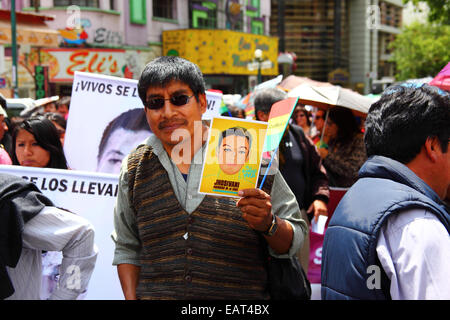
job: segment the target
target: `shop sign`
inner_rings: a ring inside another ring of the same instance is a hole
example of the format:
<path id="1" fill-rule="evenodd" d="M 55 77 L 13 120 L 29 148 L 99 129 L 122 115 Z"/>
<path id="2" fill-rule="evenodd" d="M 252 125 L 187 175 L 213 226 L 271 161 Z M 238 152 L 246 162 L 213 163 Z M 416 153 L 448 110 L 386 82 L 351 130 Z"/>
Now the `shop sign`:
<path id="1" fill-rule="evenodd" d="M 46 53 L 46 61 L 52 66 L 50 76 L 51 81 L 56 82 L 65 82 L 72 81 L 76 71 L 93 73 L 117 76 L 122 77 L 124 72 L 120 69 L 125 65 L 125 50 L 84 49 L 47 49 L 49 50 L 41 50 Z"/>
<path id="2" fill-rule="evenodd" d="M 278 75 L 278 38 L 260 35 L 251 34 L 227 30 L 208 30 L 189 29 L 185 30 L 172 30 L 163 32 L 163 55 L 176 55 L 187 59 L 197 64 L 203 73 L 208 74 L 224 74 L 247 75 L 255 75 L 258 70 L 250 70 L 246 67 L 254 61 L 255 50 L 260 49 L 263 53 L 263 60 L 272 61 L 272 67 L 261 71 L 263 75 Z"/>
<path id="3" fill-rule="evenodd" d="M 49 82 L 48 71 L 48 67 L 44 66 L 35 66 L 35 78 L 36 90 L 35 88 L 36 95 L 36 99 L 41 99 L 46 97 L 49 96 Z"/>
<path id="4" fill-rule="evenodd" d="M 20 63 L 28 70 L 30 74 L 33 74 L 37 65 L 49 66 L 49 76 L 50 82 L 72 82 L 76 71 L 107 75 L 138 80 L 145 66 L 148 62 L 161 55 L 161 51 L 160 47 L 152 47 L 145 51 L 135 50 L 107 49 L 85 49 L 71 48 L 45 49 L 37 50 L 33 47 L 28 55 L 21 54 L 19 58 Z"/>
<path id="5" fill-rule="evenodd" d="M 349 72 L 344 69 L 338 68 L 328 74 L 328 82 L 335 84 L 340 84 L 344 85 L 349 83 L 350 79 L 350 75 Z"/>

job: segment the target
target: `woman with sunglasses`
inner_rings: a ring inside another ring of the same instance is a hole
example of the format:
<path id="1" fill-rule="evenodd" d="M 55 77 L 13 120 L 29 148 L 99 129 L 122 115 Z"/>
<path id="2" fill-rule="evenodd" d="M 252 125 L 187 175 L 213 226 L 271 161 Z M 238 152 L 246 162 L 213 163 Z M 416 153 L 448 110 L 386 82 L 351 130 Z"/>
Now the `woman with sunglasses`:
<path id="1" fill-rule="evenodd" d="M 360 168 L 367 158 L 365 148 L 363 137 L 356 120 L 350 109 L 337 107 L 330 110 L 327 122 L 325 127 L 324 142 L 328 144 L 328 148 L 323 147 L 318 149 L 320 155 L 323 160 L 323 164 L 327 171 L 330 186 L 348 188 L 357 180 L 358 172 Z"/>
<path id="2" fill-rule="evenodd" d="M 301 127 L 306 135 L 311 138 L 311 121 L 309 115 L 309 113 L 303 105 L 298 105 L 294 110 L 292 118 L 295 124 Z"/>

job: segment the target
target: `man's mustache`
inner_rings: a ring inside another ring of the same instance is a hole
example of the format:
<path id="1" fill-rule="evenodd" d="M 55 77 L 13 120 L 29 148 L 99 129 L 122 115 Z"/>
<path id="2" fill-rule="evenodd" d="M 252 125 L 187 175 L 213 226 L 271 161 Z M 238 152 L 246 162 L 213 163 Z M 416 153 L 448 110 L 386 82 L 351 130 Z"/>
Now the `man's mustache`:
<path id="1" fill-rule="evenodd" d="M 176 125 L 187 125 L 187 120 L 185 119 L 171 119 L 169 120 L 165 120 L 159 123 L 157 128 L 161 130 L 167 127 L 170 127 Z"/>

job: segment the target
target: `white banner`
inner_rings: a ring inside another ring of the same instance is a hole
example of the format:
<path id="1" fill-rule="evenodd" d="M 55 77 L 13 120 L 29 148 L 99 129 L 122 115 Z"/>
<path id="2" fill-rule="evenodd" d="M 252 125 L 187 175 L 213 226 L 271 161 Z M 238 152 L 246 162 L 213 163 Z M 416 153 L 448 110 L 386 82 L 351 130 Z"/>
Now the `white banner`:
<path id="1" fill-rule="evenodd" d="M 76 170 L 110 173 L 119 173 L 121 161 L 133 148 L 146 139 L 151 133 L 145 118 L 144 108 L 137 92 L 137 81 L 133 80 L 95 74 L 76 72 L 73 84 L 70 109 L 65 138 L 64 150 L 70 168 Z"/>
<path id="2" fill-rule="evenodd" d="M 220 111 L 222 100 L 222 98 L 223 94 L 218 92 L 206 91 L 207 105 L 207 109 L 205 113 L 203 114 L 202 119 L 206 120 L 210 120 L 215 117 L 220 116 Z"/>
<path id="3" fill-rule="evenodd" d="M 70 168 L 76 170 L 119 174 L 120 165 L 123 158 L 140 143 L 144 141 L 151 133 L 145 116 L 144 107 L 138 95 L 137 86 L 138 81 L 128 79 L 82 72 L 75 72 L 71 100 L 70 110 L 65 137 L 64 150 Z M 203 119 L 209 119 L 219 114 L 222 97 L 220 93 L 206 91 L 208 110 Z"/>
<path id="4" fill-rule="evenodd" d="M 115 244 L 110 237 L 113 230 L 113 214 L 118 188 L 118 175 L 84 172 L 79 171 L 0 165 L 0 172 L 18 176 L 32 182 L 58 207 L 66 209 L 85 218 L 94 225 L 95 233 L 95 243 L 99 251 L 95 268 L 89 283 L 86 299 L 91 300 L 115 300 L 124 299 L 117 273 L 116 267 L 112 265 Z"/>

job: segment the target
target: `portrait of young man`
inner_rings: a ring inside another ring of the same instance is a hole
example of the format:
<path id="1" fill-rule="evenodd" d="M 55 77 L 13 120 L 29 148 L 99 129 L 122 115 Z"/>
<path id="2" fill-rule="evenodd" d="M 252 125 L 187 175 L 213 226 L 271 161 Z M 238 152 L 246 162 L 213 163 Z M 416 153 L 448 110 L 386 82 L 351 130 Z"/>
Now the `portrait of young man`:
<path id="1" fill-rule="evenodd" d="M 251 134 L 244 128 L 234 127 L 223 131 L 219 139 L 217 151 L 219 166 L 222 172 L 228 175 L 233 175 L 239 172 L 243 167 L 249 158 L 252 141 Z"/>

